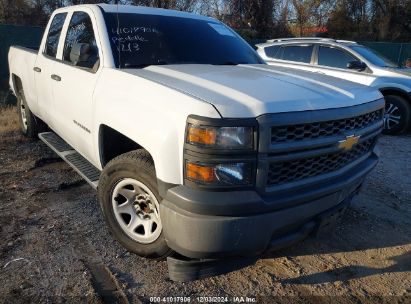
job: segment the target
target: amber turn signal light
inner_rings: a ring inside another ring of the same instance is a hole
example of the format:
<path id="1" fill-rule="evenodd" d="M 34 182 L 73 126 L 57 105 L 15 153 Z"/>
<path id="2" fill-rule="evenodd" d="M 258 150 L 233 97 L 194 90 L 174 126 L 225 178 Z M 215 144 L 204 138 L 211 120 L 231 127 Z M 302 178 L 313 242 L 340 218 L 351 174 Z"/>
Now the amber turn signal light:
<path id="1" fill-rule="evenodd" d="M 214 168 L 212 167 L 200 165 L 188 162 L 186 164 L 186 177 L 192 180 L 201 182 L 210 183 L 214 181 L 215 177 L 214 172 Z"/>
<path id="2" fill-rule="evenodd" d="M 188 127 L 187 138 L 188 142 L 191 143 L 205 145 L 214 145 L 216 142 L 217 133 L 215 128 L 211 128 L 193 125 L 190 124 Z"/>

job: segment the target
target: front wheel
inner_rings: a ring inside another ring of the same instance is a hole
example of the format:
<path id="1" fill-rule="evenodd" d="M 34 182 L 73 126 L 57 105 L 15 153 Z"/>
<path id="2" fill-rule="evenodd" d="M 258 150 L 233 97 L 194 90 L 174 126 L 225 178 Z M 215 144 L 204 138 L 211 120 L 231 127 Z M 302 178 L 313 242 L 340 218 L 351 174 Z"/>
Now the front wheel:
<path id="1" fill-rule="evenodd" d="M 390 135 L 400 134 L 407 130 L 409 126 L 411 119 L 411 107 L 408 101 L 403 98 L 399 96 L 393 95 L 386 95 L 385 98 L 386 104 L 385 109 L 384 122 L 384 126 L 383 133 Z"/>
<path id="2" fill-rule="evenodd" d="M 133 151 L 122 155 L 114 159 L 107 164 L 102 173 L 99 184 L 99 198 L 104 217 L 110 231 L 123 247 L 130 251 L 144 257 L 157 259 L 165 257 L 169 255 L 171 251 L 167 245 L 162 231 L 162 227 L 159 209 L 159 205 L 161 198 L 158 192 L 154 165 L 150 156 L 146 151 Z"/>

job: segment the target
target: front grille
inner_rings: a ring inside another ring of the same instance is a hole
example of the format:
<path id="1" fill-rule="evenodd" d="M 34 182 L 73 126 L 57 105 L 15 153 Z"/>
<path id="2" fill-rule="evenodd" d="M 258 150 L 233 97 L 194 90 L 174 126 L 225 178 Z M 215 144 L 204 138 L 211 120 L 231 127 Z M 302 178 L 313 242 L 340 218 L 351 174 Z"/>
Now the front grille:
<path id="1" fill-rule="evenodd" d="M 379 109 L 379 110 L 362 115 L 350 118 L 335 120 L 321 122 L 307 123 L 294 125 L 278 126 L 271 127 L 271 144 L 293 142 L 313 139 L 331 136 L 342 135 L 347 131 L 356 130 L 365 128 L 382 119 L 383 115 L 383 109 Z"/>
<path id="2" fill-rule="evenodd" d="M 269 169 L 267 181 L 267 185 L 278 185 L 290 182 L 294 182 L 305 178 L 314 177 L 322 174 L 326 174 L 337 170 L 360 158 L 371 150 L 375 141 L 375 137 L 354 146 L 349 152 L 340 152 L 325 154 L 308 158 L 271 163 Z"/>

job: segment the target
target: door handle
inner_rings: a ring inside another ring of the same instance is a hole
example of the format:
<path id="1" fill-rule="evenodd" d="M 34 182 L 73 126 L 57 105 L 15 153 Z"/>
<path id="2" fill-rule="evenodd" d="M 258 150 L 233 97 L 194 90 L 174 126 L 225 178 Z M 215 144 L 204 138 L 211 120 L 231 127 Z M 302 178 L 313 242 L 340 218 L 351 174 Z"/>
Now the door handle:
<path id="1" fill-rule="evenodd" d="M 51 80 L 52 79 L 56 81 L 61 81 L 61 77 L 55 74 L 52 74 L 51 76 Z"/>
<path id="2" fill-rule="evenodd" d="M 35 67 L 32 69 L 36 72 L 40 73 L 41 72 L 41 68 L 37 67 Z"/>

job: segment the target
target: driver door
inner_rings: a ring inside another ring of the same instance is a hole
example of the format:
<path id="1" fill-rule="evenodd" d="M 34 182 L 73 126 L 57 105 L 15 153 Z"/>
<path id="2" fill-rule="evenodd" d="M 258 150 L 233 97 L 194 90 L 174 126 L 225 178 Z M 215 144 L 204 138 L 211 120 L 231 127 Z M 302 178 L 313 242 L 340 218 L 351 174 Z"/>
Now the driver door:
<path id="1" fill-rule="evenodd" d="M 93 115 L 93 94 L 99 75 L 100 54 L 96 39 L 93 20 L 90 14 L 85 11 L 76 11 L 71 14 L 62 49 L 60 49 L 60 60 L 55 63 L 51 77 L 53 83 L 52 88 L 55 107 L 55 124 L 57 133 L 61 136 L 74 148 L 90 161 L 92 162 L 94 149 L 92 137 L 93 133 L 99 130 L 94 130 L 92 125 Z"/>

